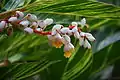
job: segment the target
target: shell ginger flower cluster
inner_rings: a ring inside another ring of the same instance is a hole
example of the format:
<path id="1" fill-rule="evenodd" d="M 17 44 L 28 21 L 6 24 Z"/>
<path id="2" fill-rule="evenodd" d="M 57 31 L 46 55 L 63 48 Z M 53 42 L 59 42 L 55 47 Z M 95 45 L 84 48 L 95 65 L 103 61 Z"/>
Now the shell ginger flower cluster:
<path id="1" fill-rule="evenodd" d="M 86 23 L 86 19 L 84 18 L 79 22 L 73 22 L 67 27 L 62 26 L 64 25 L 59 24 L 55 24 L 50 31 L 45 31 L 45 28 L 50 25 L 54 23 L 53 19 L 49 18 L 48 18 L 44 20 L 39 20 L 36 15 L 32 14 L 29 13 L 25 15 L 24 13 L 20 11 L 16 11 L 15 14 L 6 19 L 1 20 L 0 23 L 0 32 L 5 31 L 3 30 L 7 30 L 7 32 L 8 36 L 12 34 L 13 30 L 14 27 L 11 25 L 22 26 L 20 27 L 19 28 L 26 33 L 31 34 L 37 34 L 44 35 L 48 37 L 49 44 L 54 47 L 58 48 L 62 48 L 60 47 L 64 46 L 64 55 L 67 59 L 68 58 L 71 56 L 75 49 L 74 45 L 71 42 L 71 38 L 69 37 L 73 36 L 77 39 L 79 40 L 79 45 L 85 47 L 83 48 L 91 49 L 91 44 L 89 43 L 95 41 L 95 39 L 91 33 L 84 32 L 83 33 L 82 28 L 87 25 Z M 78 27 L 79 26 L 81 27 Z"/>

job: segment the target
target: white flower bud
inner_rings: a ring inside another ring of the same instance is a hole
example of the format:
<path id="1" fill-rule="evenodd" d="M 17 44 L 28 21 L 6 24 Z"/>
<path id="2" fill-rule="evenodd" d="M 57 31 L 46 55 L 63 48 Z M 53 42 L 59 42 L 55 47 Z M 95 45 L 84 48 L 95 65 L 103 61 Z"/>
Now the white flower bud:
<path id="1" fill-rule="evenodd" d="M 85 36 L 85 32 L 80 32 L 80 37 L 84 37 Z"/>
<path id="2" fill-rule="evenodd" d="M 36 22 L 32 22 L 32 26 L 37 28 L 38 27 L 38 23 Z"/>
<path id="3" fill-rule="evenodd" d="M 7 23 L 5 22 L 7 21 L 1 21 L 0 24 L 0 29 L 6 28 L 5 27 Z"/>
<path id="4" fill-rule="evenodd" d="M 22 20 L 19 24 L 23 25 L 25 27 L 29 27 L 27 26 L 31 23 L 29 21 L 25 20 L 23 22 Z"/>
<path id="5" fill-rule="evenodd" d="M 89 41 L 95 41 L 95 38 L 92 36 L 93 35 L 89 33 L 85 33 L 85 35 Z"/>
<path id="6" fill-rule="evenodd" d="M 71 41 L 70 37 L 67 35 L 63 35 L 63 40 L 64 38 L 63 43 L 66 44 L 71 42 Z"/>
<path id="7" fill-rule="evenodd" d="M 83 28 L 86 24 L 86 20 L 87 19 L 83 18 L 80 23 Z"/>
<path id="8" fill-rule="evenodd" d="M 84 44 L 84 48 L 86 48 L 90 49 L 91 47 L 91 46 L 87 39 L 85 39 Z"/>
<path id="9" fill-rule="evenodd" d="M 48 18 L 44 20 L 44 23 L 47 25 L 51 25 L 53 23 L 53 19 L 49 18 Z"/>
<path id="10" fill-rule="evenodd" d="M 77 30 L 74 34 L 74 37 L 78 39 L 79 39 L 80 36 L 78 31 Z"/>
<path id="11" fill-rule="evenodd" d="M 11 17 L 7 20 L 10 22 L 16 22 L 18 20 L 17 17 Z"/>
<path id="12" fill-rule="evenodd" d="M 57 24 L 53 26 L 52 31 L 52 35 L 54 35 L 59 32 L 62 27 L 62 25 Z"/>
<path id="13" fill-rule="evenodd" d="M 25 17 L 24 16 L 24 13 L 20 11 L 16 11 L 16 15 L 21 18 Z"/>
<path id="14" fill-rule="evenodd" d="M 38 20 L 36 15 L 32 14 L 27 14 L 26 17 L 29 21 L 37 21 Z"/>
<path id="15" fill-rule="evenodd" d="M 59 31 L 62 27 L 64 25 L 57 24 L 53 26 L 52 30 L 56 30 Z"/>
<path id="16" fill-rule="evenodd" d="M 68 31 L 70 31 L 68 27 L 65 27 L 63 28 L 59 31 L 63 34 L 66 34 L 70 32 Z"/>
<path id="17" fill-rule="evenodd" d="M 73 25 L 71 26 L 78 26 L 78 24 L 79 23 L 75 22 L 70 23 Z"/>
<path id="18" fill-rule="evenodd" d="M 79 39 L 79 45 L 82 46 L 84 45 L 84 38 L 80 36 Z"/>
<path id="19" fill-rule="evenodd" d="M 46 25 L 43 20 L 39 20 L 41 21 L 38 21 L 38 25 L 42 28 L 44 28 Z"/>
<path id="20" fill-rule="evenodd" d="M 24 29 L 24 31 L 30 34 L 34 33 L 33 32 L 33 29 L 28 27 Z"/>
<path id="21" fill-rule="evenodd" d="M 78 30 L 77 26 L 75 26 L 72 30 L 73 33 L 77 32 Z"/>

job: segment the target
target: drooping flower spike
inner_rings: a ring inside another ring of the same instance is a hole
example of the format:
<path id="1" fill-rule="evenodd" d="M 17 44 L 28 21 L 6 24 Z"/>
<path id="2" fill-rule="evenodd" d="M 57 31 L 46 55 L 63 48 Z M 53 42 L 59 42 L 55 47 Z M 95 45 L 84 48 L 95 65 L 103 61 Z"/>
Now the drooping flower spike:
<path id="1" fill-rule="evenodd" d="M 63 53 L 64 51 L 64 55 L 66 58 L 70 58 L 75 49 L 74 45 L 71 42 L 71 38 L 69 37 L 73 36 L 77 39 L 79 40 L 80 47 L 81 46 L 85 47 L 83 48 L 91 49 L 91 44 L 89 43 L 95 41 L 95 39 L 91 33 L 84 32 L 83 33 L 82 28 L 87 25 L 86 23 L 86 19 L 84 18 L 79 22 L 73 22 L 68 26 L 70 27 L 64 27 L 63 25 L 59 24 L 55 24 L 50 31 L 45 31 L 45 28 L 50 25 L 50 27 L 52 23 L 53 25 L 53 22 L 54 22 L 52 18 L 47 18 L 43 20 L 39 20 L 36 15 L 28 13 L 27 15 L 24 15 L 24 13 L 20 11 L 16 11 L 16 14 L 15 15 L 11 15 L 7 20 L 4 20 L 0 21 L 0 31 L 4 31 L 2 30 L 7 29 L 7 35 L 10 36 L 13 32 L 13 28 L 15 27 L 12 27 L 13 23 L 18 25 L 20 26 L 20 30 L 21 28 L 25 33 L 30 34 L 34 34 L 43 35 L 48 37 L 48 41 L 50 45 L 56 48 L 61 48 L 63 46 L 64 48 Z M 82 27 L 79 27 L 80 26 Z"/>

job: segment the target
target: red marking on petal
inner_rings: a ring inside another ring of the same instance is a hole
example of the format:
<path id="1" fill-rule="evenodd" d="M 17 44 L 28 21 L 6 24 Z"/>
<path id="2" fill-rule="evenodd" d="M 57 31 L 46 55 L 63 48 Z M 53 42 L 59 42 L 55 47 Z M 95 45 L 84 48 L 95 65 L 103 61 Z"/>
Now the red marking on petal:
<path id="1" fill-rule="evenodd" d="M 69 29 L 73 29 L 75 26 L 70 25 L 69 28 Z"/>

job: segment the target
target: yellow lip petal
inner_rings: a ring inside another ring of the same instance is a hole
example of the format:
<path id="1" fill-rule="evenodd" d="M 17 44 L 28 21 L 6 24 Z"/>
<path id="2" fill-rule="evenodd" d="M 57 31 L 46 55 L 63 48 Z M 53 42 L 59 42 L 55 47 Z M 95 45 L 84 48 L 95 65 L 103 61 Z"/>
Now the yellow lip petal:
<path id="1" fill-rule="evenodd" d="M 70 58 L 71 57 L 71 53 L 72 52 L 68 51 L 64 53 L 64 55 L 66 58 Z"/>
<path id="2" fill-rule="evenodd" d="M 57 48 L 61 48 L 63 44 L 61 41 L 53 41 L 52 43 L 52 47 L 53 46 Z"/>

